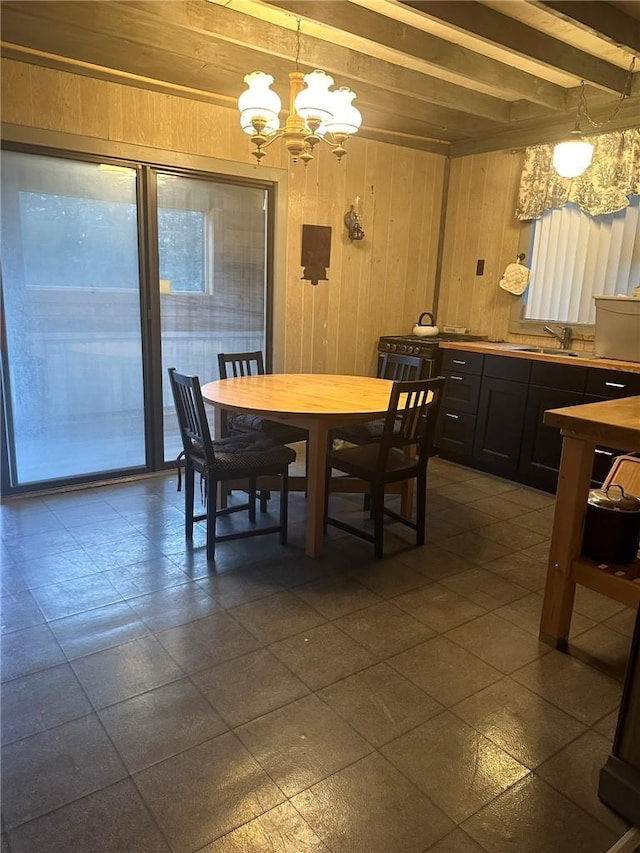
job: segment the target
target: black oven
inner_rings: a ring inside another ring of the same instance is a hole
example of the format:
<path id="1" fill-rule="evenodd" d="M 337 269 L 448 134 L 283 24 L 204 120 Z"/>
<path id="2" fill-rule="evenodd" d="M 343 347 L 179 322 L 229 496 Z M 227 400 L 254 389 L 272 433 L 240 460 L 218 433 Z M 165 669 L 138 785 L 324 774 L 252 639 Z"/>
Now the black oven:
<path id="1" fill-rule="evenodd" d="M 417 356 L 430 363 L 428 373 L 429 377 L 437 376 L 440 371 L 442 352 L 439 348 L 439 342 L 446 341 L 471 341 L 486 340 L 486 337 L 475 335 L 451 333 L 442 333 L 429 337 L 423 337 L 409 334 L 405 335 L 382 336 L 379 338 L 377 350 L 379 357 L 389 353 Z"/>

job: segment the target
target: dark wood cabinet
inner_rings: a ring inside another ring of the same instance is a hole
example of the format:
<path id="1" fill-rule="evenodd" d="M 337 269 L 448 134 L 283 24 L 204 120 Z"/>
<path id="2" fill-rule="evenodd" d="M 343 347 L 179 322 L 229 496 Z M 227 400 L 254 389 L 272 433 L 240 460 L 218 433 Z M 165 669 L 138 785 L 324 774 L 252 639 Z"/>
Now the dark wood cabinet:
<path id="1" fill-rule="evenodd" d="M 588 372 L 583 403 L 601 402 L 605 400 L 618 399 L 623 397 L 640 395 L 640 373 L 630 373 L 607 369 L 596 369 L 590 368 Z M 592 485 L 599 486 L 604 482 L 613 461 L 616 457 L 623 454 L 622 450 L 599 446 L 595 450 L 592 477 Z"/>
<path id="2" fill-rule="evenodd" d="M 557 428 L 547 426 L 542 422 L 545 410 L 577 405 L 583 402 L 583 394 L 579 392 L 536 386 L 529 386 L 522 436 L 522 443 L 517 477 L 529 485 L 546 491 L 555 492 L 559 470 L 562 445 L 562 435 Z"/>
<path id="3" fill-rule="evenodd" d="M 635 373 L 606 369 L 589 368 L 585 391 L 586 395 L 592 395 L 604 399 L 615 399 L 640 395 L 640 373 Z"/>
<path id="4" fill-rule="evenodd" d="M 492 473 L 511 478 L 517 473 L 528 388 L 526 384 L 490 377 L 483 377 L 477 416 L 476 431 L 473 449 L 474 460 L 479 466 Z"/>
<path id="5" fill-rule="evenodd" d="M 557 364 L 536 360 L 532 365 L 526 410 L 522 435 L 522 444 L 518 472 L 518 479 L 527 484 L 546 491 L 555 492 L 557 484 L 562 446 L 562 434 L 555 428 L 547 426 L 543 423 L 544 412 L 548 409 L 560 408 L 579 404 L 583 402 L 583 393 L 587 382 L 588 368 L 577 365 Z"/>
<path id="6" fill-rule="evenodd" d="M 474 438 L 476 427 L 476 414 L 480 392 L 481 376 L 484 359 L 483 354 L 454 351 L 444 351 L 442 365 L 442 373 L 446 378 L 436 431 L 435 446 L 443 457 L 470 464 L 472 456 Z"/>
<path id="7" fill-rule="evenodd" d="M 544 411 L 601 400 L 640 395 L 640 373 L 530 359 L 445 349 L 443 355 L 442 372 L 447 379 L 440 410 L 435 447 L 443 457 L 550 492 L 556 492 L 563 437 L 558 429 L 543 425 Z M 603 482 L 613 460 L 621 451 L 598 446 L 594 458 L 593 483 L 598 485 Z"/>

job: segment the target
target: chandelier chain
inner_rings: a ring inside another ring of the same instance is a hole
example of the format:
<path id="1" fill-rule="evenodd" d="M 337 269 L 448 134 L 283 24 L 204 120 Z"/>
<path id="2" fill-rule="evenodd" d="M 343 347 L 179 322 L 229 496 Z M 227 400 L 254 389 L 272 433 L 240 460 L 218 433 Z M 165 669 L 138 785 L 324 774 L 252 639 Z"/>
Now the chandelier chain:
<path id="1" fill-rule="evenodd" d="M 300 45 L 301 38 L 301 19 L 297 17 L 296 44 L 295 65 L 296 71 L 299 71 Z"/>
<path id="2" fill-rule="evenodd" d="M 604 126 L 613 120 L 619 111 L 624 100 L 629 98 L 631 93 L 631 83 L 637 56 L 633 56 L 629 68 L 624 86 L 617 103 L 611 114 L 604 120 L 600 122 L 595 121 L 589 114 L 585 91 L 585 81 L 581 80 L 581 87 L 578 108 L 578 116 L 583 115 L 594 128 L 599 128 Z"/>

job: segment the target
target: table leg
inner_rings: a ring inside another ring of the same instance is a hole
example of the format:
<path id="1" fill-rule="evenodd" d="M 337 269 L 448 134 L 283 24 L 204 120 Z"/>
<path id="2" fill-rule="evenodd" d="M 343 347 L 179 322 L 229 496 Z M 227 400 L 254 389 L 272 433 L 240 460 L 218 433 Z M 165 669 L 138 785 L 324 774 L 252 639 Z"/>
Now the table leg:
<path id="1" fill-rule="evenodd" d="M 307 444 L 307 514 L 305 550 L 307 555 L 313 557 L 320 557 L 323 551 L 324 529 L 324 498 L 326 479 L 326 460 L 328 436 L 328 429 L 319 419 L 308 424 L 309 436 Z"/>
<path id="2" fill-rule="evenodd" d="M 581 553 L 583 529 L 595 447 L 594 443 L 564 435 L 552 534 L 540 627 L 540 639 L 556 648 L 567 648 L 576 585 L 571 576 L 572 561 Z"/>

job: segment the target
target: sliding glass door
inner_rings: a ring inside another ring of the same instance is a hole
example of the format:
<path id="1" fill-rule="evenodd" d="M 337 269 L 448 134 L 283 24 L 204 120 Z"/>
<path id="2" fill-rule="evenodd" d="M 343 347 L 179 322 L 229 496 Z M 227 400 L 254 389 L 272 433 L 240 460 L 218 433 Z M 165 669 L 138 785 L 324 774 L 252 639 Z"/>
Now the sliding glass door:
<path id="1" fill-rule="evenodd" d="M 265 348 L 267 275 L 267 213 L 268 191 L 263 187 L 247 186 L 157 172 L 157 212 L 160 312 L 161 326 L 165 459 L 174 460 L 181 446 L 168 379 L 167 367 L 175 367 L 179 372 L 198 375 L 203 383 L 218 378 L 217 352 L 246 352 Z"/>
<path id="2" fill-rule="evenodd" d="M 4 448 L 2 485 L 5 494 L 162 469 L 173 463 L 181 447 L 168 380 L 168 367 L 199 376 L 203 383 L 218 378 L 217 353 L 262 349 L 268 362 L 269 299 L 271 227 L 269 215 L 272 190 L 269 184 L 145 164 L 100 163 L 37 152 L 4 150 L 2 174 L 2 320 L 6 341 L 2 354 Z"/>
<path id="3" fill-rule="evenodd" d="M 5 150 L 2 171 L 2 245 L 6 348 L 3 378 L 8 437 L 7 451 L 11 486 L 21 486 L 143 468 L 146 463 L 140 303 L 136 170 Z"/>

